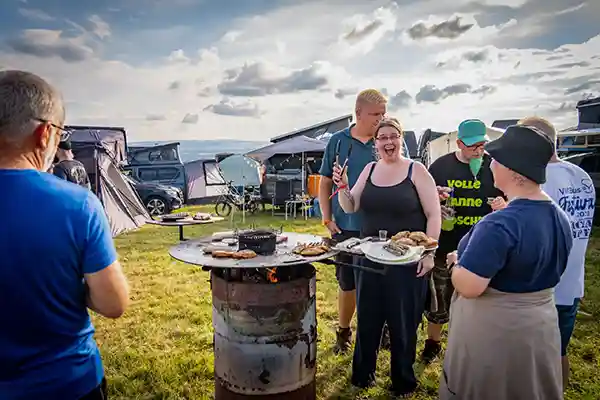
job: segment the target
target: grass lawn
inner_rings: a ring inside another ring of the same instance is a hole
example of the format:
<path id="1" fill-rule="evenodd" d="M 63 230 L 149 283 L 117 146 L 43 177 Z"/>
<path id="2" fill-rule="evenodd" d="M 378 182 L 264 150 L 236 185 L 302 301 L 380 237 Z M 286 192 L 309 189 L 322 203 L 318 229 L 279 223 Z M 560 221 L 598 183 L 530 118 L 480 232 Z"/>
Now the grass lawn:
<path id="1" fill-rule="evenodd" d="M 132 305 L 121 319 L 113 321 L 98 317 L 93 319 L 97 329 L 96 337 L 101 349 L 109 382 L 111 399 L 212 399 L 213 387 L 213 367 L 211 309 L 211 299 L 208 273 L 198 268 L 174 261 L 168 254 L 168 248 L 178 242 L 177 228 L 148 225 L 137 231 L 117 237 L 116 242 L 124 269 L 131 286 Z M 337 288 L 333 267 L 320 265 L 317 274 L 317 305 L 319 334 L 317 384 L 319 399 L 387 399 L 391 396 L 382 388 L 389 382 L 389 354 L 386 350 L 380 353 L 378 368 L 378 387 L 365 391 L 355 391 L 349 383 L 351 356 L 335 356 L 331 351 L 335 336 Z M 570 349 L 572 364 L 572 381 L 566 399 L 598 399 L 600 395 L 600 239 L 600 231 L 596 231 L 590 245 L 588 256 L 585 308 L 597 318 L 578 320 Z M 245 219 L 247 224 L 254 223 L 276 227 L 283 224 L 285 230 L 323 234 L 325 230 L 316 219 L 305 221 L 301 219 L 284 221 L 284 217 L 273 217 L 269 212 Z M 422 385 L 413 399 L 436 399 L 440 362 L 425 367 L 416 365 Z M 185 228 L 187 236 L 198 236 L 229 228 L 228 221 L 217 224 Z M 423 344 L 425 332 L 420 330 L 419 351 Z"/>

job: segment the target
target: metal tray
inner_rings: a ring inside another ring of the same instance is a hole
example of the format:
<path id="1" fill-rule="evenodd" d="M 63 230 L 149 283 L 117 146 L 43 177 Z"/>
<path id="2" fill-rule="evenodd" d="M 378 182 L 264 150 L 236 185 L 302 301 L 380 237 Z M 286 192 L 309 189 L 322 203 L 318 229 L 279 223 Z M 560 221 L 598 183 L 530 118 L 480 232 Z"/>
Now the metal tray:
<path id="1" fill-rule="evenodd" d="M 187 241 L 174 246 L 170 249 L 169 254 L 175 259 L 185 263 L 199 266 L 217 268 L 260 268 L 275 267 L 289 265 L 298 265 L 322 261 L 337 255 L 339 251 L 334 249 L 321 255 L 312 257 L 296 255 L 291 252 L 297 244 L 302 243 L 321 242 L 324 238 L 316 235 L 296 233 L 294 232 L 282 232 L 282 235 L 287 236 L 288 240 L 285 242 L 277 244 L 276 251 L 273 255 L 263 256 L 260 255 L 252 259 L 240 260 L 215 258 L 208 254 L 204 254 L 204 248 L 208 246 L 217 246 L 217 242 L 213 242 L 214 236 L 204 237 Z M 224 250 L 233 250 L 238 247 L 222 244 Z"/>

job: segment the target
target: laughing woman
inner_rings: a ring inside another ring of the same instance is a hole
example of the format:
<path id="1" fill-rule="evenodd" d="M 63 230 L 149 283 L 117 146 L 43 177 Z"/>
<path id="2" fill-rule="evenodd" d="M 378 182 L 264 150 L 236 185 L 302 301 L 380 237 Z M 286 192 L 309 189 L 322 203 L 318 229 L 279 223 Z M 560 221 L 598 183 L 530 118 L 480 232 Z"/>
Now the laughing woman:
<path id="1" fill-rule="evenodd" d="M 566 215 L 542 190 L 540 185 L 545 182 L 545 169 L 554 152 L 552 141 L 534 128 L 523 126 L 510 126 L 501 137 L 485 146 L 492 159 L 491 167 L 495 185 L 510 199 L 507 208 L 489 214 L 476 224 L 458 245 L 458 251 L 448 255 L 455 292 L 451 305 L 449 333 L 439 391 L 441 400 L 559 400 L 563 399 L 560 345 L 558 318 L 553 299 L 553 290 L 565 269 L 572 242 L 570 224 Z"/>
<path id="2" fill-rule="evenodd" d="M 386 230 L 390 236 L 402 231 L 421 231 L 437 240 L 441 227 L 441 211 L 435 182 L 424 166 L 402 156 L 402 129 L 396 119 L 384 119 L 375 134 L 375 142 L 379 160 L 366 165 L 353 188 L 348 188 L 346 176 L 337 165 L 334 169 L 333 181 L 337 186 L 343 188 L 339 195 L 340 206 L 348 213 L 361 211 L 364 215 L 361 233 L 363 237 L 378 236 L 380 230 Z M 357 333 L 352 370 L 352 385 L 364 388 L 374 384 L 377 357 L 383 325 L 387 321 L 390 337 L 392 391 L 398 396 L 410 395 L 418 387 L 413 368 L 415 358 L 418 326 L 421 321 L 424 308 L 427 283 L 425 276 L 433 267 L 433 255 L 417 264 L 392 268 L 384 275 L 359 270 L 356 274 L 357 300 Z M 365 260 L 364 264 L 370 268 L 383 268 L 380 264 Z"/>

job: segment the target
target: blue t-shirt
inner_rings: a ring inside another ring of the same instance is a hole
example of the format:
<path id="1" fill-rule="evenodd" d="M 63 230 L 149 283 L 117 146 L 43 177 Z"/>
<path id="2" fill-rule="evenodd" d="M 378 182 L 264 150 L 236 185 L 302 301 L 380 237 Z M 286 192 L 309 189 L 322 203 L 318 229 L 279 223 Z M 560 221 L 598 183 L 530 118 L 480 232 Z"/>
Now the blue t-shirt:
<path id="1" fill-rule="evenodd" d="M 83 280 L 84 274 L 98 272 L 116 261 L 117 257 L 108 222 L 103 207 L 95 195 L 84 188 L 46 173 L 29 170 L 0 170 L 0 185 L 3 194 L 0 198 L 0 209 L 4 210 L 0 229 L 0 400 L 63 400 L 80 398 L 99 385 L 104 375 L 103 368 L 98 348 L 93 337 L 94 331 L 86 305 L 86 288 Z"/>
<path id="2" fill-rule="evenodd" d="M 514 293 L 529 293 L 555 287 L 566 268 L 568 256 L 572 246 L 572 238 L 569 220 L 565 213 L 553 201 L 537 201 L 525 199 L 515 199 L 504 209 L 489 214 L 479 221 L 460 242 L 458 248 L 458 264 L 481 277 L 490 279 L 489 287 L 505 292 Z"/>
<path id="3" fill-rule="evenodd" d="M 352 150 L 348 161 L 347 168 L 348 179 L 350 187 L 354 185 L 366 165 L 375 160 L 374 140 L 370 140 L 365 143 L 352 137 L 350 133 L 351 126 L 332 135 L 326 147 L 323 158 L 319 174 L 326 177 L 331 178 L 333 174 L 333 169 L 335 161 L 335 153 L 338 141 L 340 142 L 339 163 L 343 164 L 348 154 L 350 143 L 352 143 Z M 341 207 L 338 200 L 337 194 L 331 201 L 332 212 L 333 218 L 340 229 L 347 231 L 360 231 L 361 227 L 360 216 L 360 212 L 356 213 L 345 213 Z"/>

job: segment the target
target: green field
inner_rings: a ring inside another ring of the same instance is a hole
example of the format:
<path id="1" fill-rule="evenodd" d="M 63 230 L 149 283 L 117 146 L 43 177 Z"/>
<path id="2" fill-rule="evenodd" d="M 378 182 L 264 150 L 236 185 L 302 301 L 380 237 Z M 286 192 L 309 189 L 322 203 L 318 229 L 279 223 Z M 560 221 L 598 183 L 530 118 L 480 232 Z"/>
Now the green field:
<path id="1" fill-rule="evenodd" d="M 137 231 L 117 237 L 116 242 L 123 266 L 130 283 L 132 303 L 125 315 L 117 321 L 94 317 L 97 330 L 96 338 L 100 346 L 109 382 L 111 399 L 212 399 L 213 387 L 213 366 L 210 286 L 208 282 L 209 275 L 198 268 L 173 261 L 168 254 L 168 248 L 178 242 L 177 228 L 147 226 Z M 349 383 L 351 355 L 337 356 L 330 351 L 335 339 L 337 286 L 332 266 L 318 265 L 317 303 L 319 344 L 317 381 L 318 399 L 389 399 L 390 395 L 383 389 L 389 382 L 389 353 L 385 350 L 380 353 L 378 368 L 378 387 L 365 391 L 355 390 Z M 596 231 L 589 248 L 588 255 L 585 308 L 596 317 L 578 320 L 570 349 L 573 373 L 566 399 L 600 399 L 600 232 Z M 284 217 L 274 217 L 268 212 L 246 219 L 246 224 L 277 226 L 284 224 L 284 230 L 325 234 L 324 229 L 316 219 L 305 221 L 301 219 L 284 221 Z M 436 362 L 426 367 L 416 365 L 422 386 L 413 399 L 436 399 L 440 364 Z M 229 228 L 228 221 L 212 225 L 185 228 L 188 236 L 198 236 Z M 421 329 L 419 348 L 423 343 L 425 332 Z"/>

